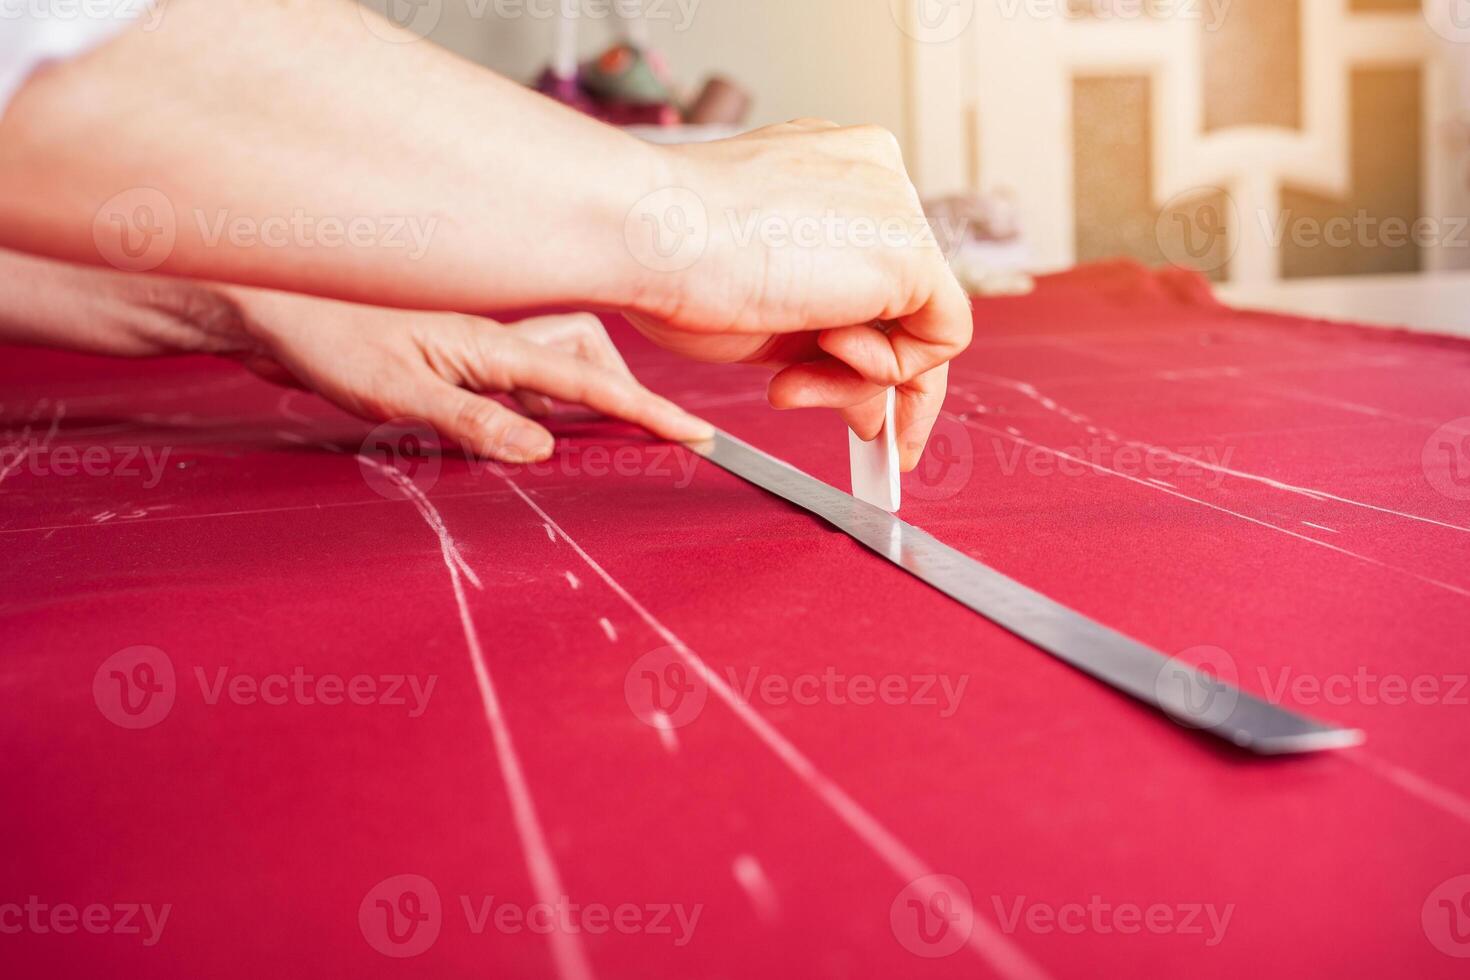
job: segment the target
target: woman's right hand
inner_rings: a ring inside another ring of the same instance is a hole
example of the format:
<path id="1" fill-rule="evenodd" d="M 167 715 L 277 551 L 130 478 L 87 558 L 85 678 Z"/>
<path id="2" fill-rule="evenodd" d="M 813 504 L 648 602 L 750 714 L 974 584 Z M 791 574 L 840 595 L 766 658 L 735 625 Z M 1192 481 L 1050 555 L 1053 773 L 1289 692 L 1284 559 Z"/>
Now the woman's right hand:
<path id="1" fill-rule="evenodd" d="M 684 355 L 708 361 L 758 363 L 777 369 L 768 396 L 777 408 L 825 406 L 839 409 L 862 438 L 874 438 L 883 420 L 883 389 L 897 386 L 901 461 L 905 471 L 916 466 L 945 396 L 948 362 L 968 346 L 972 333 L 971 307 L 930 230 L 895 137 L 878 127 L 841 128 L 830 122 L 806 120 L 760 130 L 734 139 L 669 148 L 663 185 L 630 212 L 625 230 L 630 249 L 650 273 L 632 319 L 653 341 Z"/>

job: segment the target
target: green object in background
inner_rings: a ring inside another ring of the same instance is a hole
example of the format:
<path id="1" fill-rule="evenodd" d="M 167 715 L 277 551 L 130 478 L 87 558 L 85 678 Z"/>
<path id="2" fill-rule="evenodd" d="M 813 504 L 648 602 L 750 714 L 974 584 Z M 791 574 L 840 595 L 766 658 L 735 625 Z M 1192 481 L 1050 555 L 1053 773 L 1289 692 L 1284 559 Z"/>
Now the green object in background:
<path id="1" fill-rule="evenodd" d="M 581 84 L 586 91 L 600 100 L 635 105 L 669 105 L 675 101 L 664 62 L 658 54 L 624 43 L 611 48 L 597 59 L 583 66 Z"/>

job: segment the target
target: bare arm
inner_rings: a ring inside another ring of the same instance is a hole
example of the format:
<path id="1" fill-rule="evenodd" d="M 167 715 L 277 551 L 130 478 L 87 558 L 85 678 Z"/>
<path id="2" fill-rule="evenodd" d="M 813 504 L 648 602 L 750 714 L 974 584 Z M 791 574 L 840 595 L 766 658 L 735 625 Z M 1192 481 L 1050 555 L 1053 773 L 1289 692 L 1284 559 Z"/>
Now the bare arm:
<path id="1" fill-rule="evenodd" d="M 172 0 L 153 30 L 141 23 L 89 55 L 36 73 L 0 121 L 0 245 L 77 261 L 130 266 L 123 235 L 137 252 L 150 232 L 174 233 L 172 247 L 136 258 L 154 270 L 403 306 L 484 310 L 564 301 L 613 306 L 632 305 L 644 274 L 621 243 L 627 207 L 658 183 L 658 158 L 651 148 L 423 42 L 389 43 L 387 21 L 367 27 L 368 12 L 341 0 Z M 348 241 L 349 225 L 363 233 Z"/>
<path id="2" fill-rule="evenodd" d="M 647 390 L 631 376 L 597 319 L 585 314 L 547 317 L 507 324 L 462 314 L 388 309 L 254 288 L 87 268 L 0 250 L 0 343 L 46 346 L 120 357 L 208 353 L 236 359 L 270 380 L 316 392 L 343 409 L 376 422 L 405 417 L 424 420 L 467 453 L 518 463 L 545 460 L 553 451 L 553 438 L 545 427 L 484 395 L 513 393 L 531 415 L 547 413 L 550 398 L 582 404 L 676 441 L 707 438 L 709 426 Z"/>
<path id="3" fill-rule="evenodd" d="M 776 407 L 835 407 L 867 438 L 881 425 L 884 388 L 897 386 L 902 464 L 915 466 L 944 398 L 947 362 L 969 344 L 971 310 L 929 231 L 894 138 L 881 130 L 808 120 L 701 147 L 655 148 L 579 115 L 426 43 L 384 41 L 393 29 L 347 0 L 170 0 L 155 31 L 137 27 L 86 56 L 35 74 L 0 121 L 0 246 L 121 268 L 261 286 L 388 306 L 481 311 L 552 304 L 622 308 L 658 343 L 704 360 L 761 362 L 778 371 L 769 396 Z"/>

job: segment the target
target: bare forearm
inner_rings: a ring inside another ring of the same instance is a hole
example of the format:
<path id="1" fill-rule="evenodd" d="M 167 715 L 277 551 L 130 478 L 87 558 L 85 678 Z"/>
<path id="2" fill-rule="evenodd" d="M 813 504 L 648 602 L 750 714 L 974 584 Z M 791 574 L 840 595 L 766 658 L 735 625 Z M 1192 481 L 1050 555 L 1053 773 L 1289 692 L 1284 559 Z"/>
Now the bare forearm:
<path id="1" fill-rule="evenodd" d="M 370 420 L 423 419 L 467 451 L 515 463 L 545 459 L 552 451 L 553 437 L 543 426 L 484 396 L 488 393 L 509 393 L 534 415 L 549 412 L 552 398 L 576 401 L 674 440 L 708 439 L 711 427 L 639 385 L 621 360 L 601 324 L 588 314 L 546 317 L 509 324 L 457 313 L 389 309 L 256 288 L 87 268 L 0 250 L 0 341 L 120 356 L 208 353 L 230 356 L 269 380 L 315 391 L 341 408 Z"/>
<path id="2" fill-rule="evenodd" d="M 424 43 L 388 43 L 366 26 L 357 7 L 346 0 L 171 0 L 155 30 L 134 29 L 89 55 L 39 73 L 27 84 L 0 123 L 0 245 L 86 262 L 281 288 L 404 307 L 478 309 L 558 303 L 634 305 L 647 275 L 623 246 L 623 219 L 634 202 L 660 183 L 660 152 Z"/>
<path id="3" fill-rule="evenodd" d="M 225 353 L 241 349 L 243 339 L 240 293 L 210 283 L 138 275 L 81 267 L 0 249 L 0 343 L 51 347 L 97 354 L 131 357 L 201 352 Z"/>

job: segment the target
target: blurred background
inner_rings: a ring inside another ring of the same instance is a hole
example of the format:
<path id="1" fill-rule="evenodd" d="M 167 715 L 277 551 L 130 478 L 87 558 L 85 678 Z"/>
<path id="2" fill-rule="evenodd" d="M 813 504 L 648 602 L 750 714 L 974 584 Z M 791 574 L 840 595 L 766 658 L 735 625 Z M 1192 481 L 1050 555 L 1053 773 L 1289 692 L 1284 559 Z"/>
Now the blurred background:
<path id="1" fill-rule="evenodd" d="M 653 53 L 674 102 L 688 107 L 710 75 L 724 76 L 745 98 L 737 123 L 752 126 L 803 116 L 882 124 L 899 135 L 920 192 L 972 219 L 971 237 L 1004 246 L 990 260 L 1035 271 L 1117 256 L 1191 266 L 1226 284 L 1262 288 L 1290 280 L 1470 269 L 1470 139 L 1466 113 L 1470 79 L 1470 0 L 640 0 L 364 0 L 436 42 L 518 80 L 533 83 L 571 47 L 588 66 L 621 42 Z M 668 126 L 661 138 L 682 138 L 680 126 Z"/>

